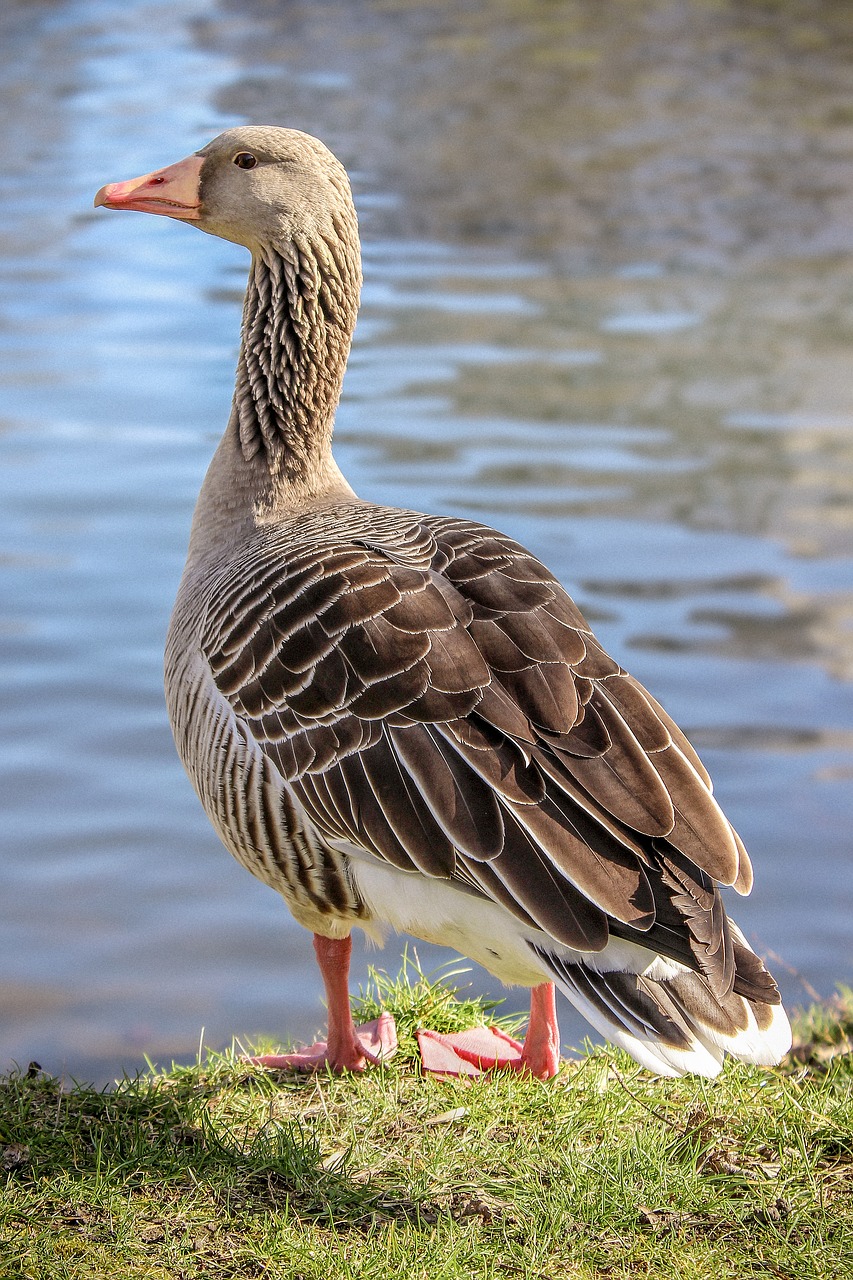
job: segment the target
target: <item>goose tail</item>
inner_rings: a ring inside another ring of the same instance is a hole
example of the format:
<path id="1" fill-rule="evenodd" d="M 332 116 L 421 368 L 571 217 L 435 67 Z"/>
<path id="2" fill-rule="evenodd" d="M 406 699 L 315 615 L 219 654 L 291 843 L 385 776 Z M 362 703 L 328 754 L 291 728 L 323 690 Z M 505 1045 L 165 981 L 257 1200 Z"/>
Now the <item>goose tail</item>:
<path id="1" fill-rule="evenodd" d="M 707 976 L 670 961 L 654 960 L 641 971 L 600 969 L 536 947 L 537 956 L 546 965 L 559 989 L 603 1036 L 625 1050 L 644 1067 L 658 1075 L 674 1077 L 692 1073 L 714 1078 L 720 1071 L 726 1054 L 742 1061 L 764 1066 L 776 1065 L 791 1048 L 791 1028 L 776 987 L 759 958 L 746 943 L 740 930 L 730 922 L 737 967 L 732 990 L 715 993 Z"/>

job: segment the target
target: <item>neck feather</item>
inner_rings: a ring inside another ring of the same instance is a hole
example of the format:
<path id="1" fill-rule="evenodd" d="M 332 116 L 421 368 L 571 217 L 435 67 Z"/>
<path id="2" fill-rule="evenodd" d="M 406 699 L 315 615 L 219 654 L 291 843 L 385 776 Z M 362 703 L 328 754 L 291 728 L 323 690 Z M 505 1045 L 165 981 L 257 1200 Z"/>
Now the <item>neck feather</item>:
<path id="1" fill-rule="evenodd" d="M 268 468 L 272 479 L 291 488 L 312 491 L 327 471 L 331 455 L 332 429 L 355 323 L 361 279 L 357 237 L 354 246 L 344 227 L 333 227 L 329 236 L 310 240 L 297 238 L 253 257 L 244 306 L 241 347 L 237 370 L 233 413 L 243 457 Z"/>

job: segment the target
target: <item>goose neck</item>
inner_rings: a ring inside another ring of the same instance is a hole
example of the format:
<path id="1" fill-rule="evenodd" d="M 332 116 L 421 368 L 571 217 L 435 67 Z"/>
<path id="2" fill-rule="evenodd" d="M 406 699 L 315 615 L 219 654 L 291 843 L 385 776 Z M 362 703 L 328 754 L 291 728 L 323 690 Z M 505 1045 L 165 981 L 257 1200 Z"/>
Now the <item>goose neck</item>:
<path id="1" fill-rule="evenodd" d="M 360 265 L 357 247 L 349 251 L 342 236 L 311 241 L 295 239 L 279 248 L 267 248 L 253 256 L 244 305 L 241 342 L 234 398 L 234 413 L 242 458 L 268 472 L 277 488 L 283 485 L 306 493 L 317 489 L 330 464 L 332 430 L 355 322 L 360 284 Z"/>

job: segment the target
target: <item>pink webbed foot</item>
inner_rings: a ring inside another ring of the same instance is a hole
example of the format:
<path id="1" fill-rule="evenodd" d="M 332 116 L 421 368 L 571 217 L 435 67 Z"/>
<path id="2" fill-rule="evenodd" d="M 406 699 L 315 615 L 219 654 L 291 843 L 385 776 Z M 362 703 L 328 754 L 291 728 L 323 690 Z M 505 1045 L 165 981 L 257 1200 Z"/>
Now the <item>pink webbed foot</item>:
<path id="1" fill-rule="evenodd" d="M 480 1027 L 459 1033 L 445 1034 L 427 1030 L 418 1030 L 417 1035 L 423 1069 L 427 1072 L 441 1076 L 473 1076 L 495 1070 L 511 1070 L 529 1074 L 541 1080 L 551 1079 L 560 1070 L 559 1036 L 553 983 L 543 983 L 532 989 L 529 1028 L 523 1045 L 495 1027 Z"/>
<path id="2" fill-rule="evenodd" d="M 483 1026 L 456 1033 L 441 1033 L 430 1030 L 420 1030 L 416 1033 L 423 1067 L 427 1073 L 448 1076 L 477 1076 L 485 1071 L 502 1069 L 519 1070 L 523 1045 L 496 1028 Z"/>
<path id="3" fill-rule="evenodd" d="M 366 1065 L 377 1065 L 391 1058 L 397 1049 L 397 1032 L 393 1017 L 387 1013 L 382 1013 L 379 1018 L 369 1023 L 353 1028 L 354 1038 L 331 1048 L 327 1041 L 319 1041 L 309 1047 L 286 1054 L 269 1054 L 254 1056 L 247 1059 L 252 1064 L 274 1069 L 310 1072 L 328 1068 L 335 1072 L 351 1071 L 358 1072 L 364 1070 Z"/>

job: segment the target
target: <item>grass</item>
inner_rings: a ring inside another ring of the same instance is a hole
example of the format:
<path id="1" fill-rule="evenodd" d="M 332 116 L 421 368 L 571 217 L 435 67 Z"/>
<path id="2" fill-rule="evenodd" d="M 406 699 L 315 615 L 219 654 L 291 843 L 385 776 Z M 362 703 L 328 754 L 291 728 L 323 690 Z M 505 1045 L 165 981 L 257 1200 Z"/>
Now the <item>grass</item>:
<path id="1" fill-rule="evenodd" d="M 422 1021 L 447 1030 L 495 1019 L 495 1007 L 456 997 L 446 983 L 431 983 L 410 965 L 398 980 L 379 975 L 357 1002 L 362 1017 L 388 1006 L 397 1017 L 402 1048 L 391 1064 L 362 1076 L 298 1078 L 248 1067 L 234 1051 L 122 1082 L 109 1091 L 62 1084 L 34 1069 L 0 1081 L 0 1158 L 5 1186 L 0 1201 L 0 1277 L 4 1280 L 195 1280 L 208 1277 L 263 1277 L 272 1280 L 468 1280 L 552 1280 L 642 1276 L 673 1280 L 850 1277 L 853 1247 L 853 991 L 801 1017 L 796 1052 L 786 1066 L 770 1071 L 730 1064 L 718 1081 L 653 1079 L 618 1051 L 590 1047 L 547 1085 L 505 1073 L 468 1084 L 421 1077 L 415 1061 L 413 1031 Z"/>

